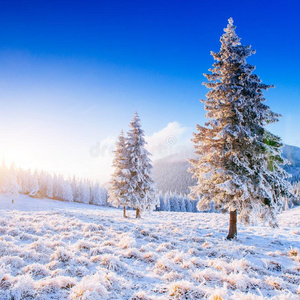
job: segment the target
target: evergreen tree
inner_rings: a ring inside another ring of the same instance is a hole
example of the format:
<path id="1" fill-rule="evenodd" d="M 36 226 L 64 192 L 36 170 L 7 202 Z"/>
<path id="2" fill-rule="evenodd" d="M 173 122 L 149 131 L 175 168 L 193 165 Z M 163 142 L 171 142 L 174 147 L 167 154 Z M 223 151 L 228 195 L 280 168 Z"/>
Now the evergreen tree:
<path id="1" fill-rule="evenodd" d="M 51 198 L 53 198 L 53 179 L 51 175 L 49 174 L 47 174 L 46 177 L 46 184 L 44 194 L 45 192 L 46 197 Z"/>
<path id="2" fill-rule="evenodd" d="M 178 202 L 178 198 L 176 193 L 170 193 L 170 211 L 179 212 L 180 210 L 179 204 Z"/>
<path id="3" fill-rule="evenodd" d="M 11 197 L 14 197 L 18 195 L 20 190 L 20 187 L 18 183 L 16 174 L 15 169 L 13 163 L 9 169 L 6 167 L 5 163 L 3 163 L 1 169 L 1 176 L 0 192 L 4 193 Z"/>
<path id="4" fill-rule="evenodd" d="M 39 191 L 38 175 L 38 171 L 36 170 L 35 169 L 34 173 L 32 173 L 29 179 L 29 190 L 30 188 L 29 192 L 31 192 L 29 193 Z"/>
<path id="5" fill-rule="evenodd" d="M 38 184 L 41 192 L 45 195 L 46 183 L 46 173 L 45 171 L 41 171 L 38 175 Z"/>
<path id="6" fill-rule="evenodd" d="M 106 188 L 102 186 L 100 186 L 99 189 L 99 198 L 98 205 L 106 205 L 108 204 L 107 199 L 108 201 L 108 192 Z"/>
<path id="7" fill-rule="evenodd" d="M 71 185 L 73 193 L 73 198 L 75 202 L 79 202 L 78 197 L 78 183 L 76 178 L 74 174 Z"/>
<path id="8" fill-rule="evenodd" d="M 186 212 L 193 212 L 193 207 L 190 199 L 188 198 L 190 197 L 185 196 L 184 201 L 185 199 L 185 204 Z"/>
<path id="9" fill-rule="evenodd" d="M 8 169 L 6 165 L 5 160 L 6 159 L 2 158 L 2 163 L 0 169 L 0 186 L 2 186 L 6 175 L 7 175 Z"/>
<path id="10" fill-rule="evenodd" d="M 44 171 L 41 171 L 38 175 L 38 182 L 40 190 L 44 196 L 49 197 L 47 198 L 52 198 L 53 196 L 53 189 L 52 176 Z"/>
<path id="11" fill-rule="evenodd" d="M 86 181 L 81 180 L 77 185 L 77 202 L 88 204 L 90 203 L 90 190 L 88 185 Z"/>
<path id="12" fill-rule="evenodd" d="M 71 185 L 70 180 L 63 180 L 62 183 L 62 190 L 61 199 L 65 201 L 73 202 L 74 201 L 72 189 Z"/>
<path id="13" fill-rule="evenodd" d="M 90 184 L 88 180 L 84 180 L 83 185 L 82 193 L 82 197 L 83 203 L 89 204 L 90 202 L 91 204 L 91 199 Z"/>
<path id="14" fill-rule="evenodd" d="M 54 173 L 53 180 L 53 198 L 56 199 L 57 199 L 57 198 L 59 195 L 59 180 L 57 175 L 55 174 Z"/>
<path id="15" fill-rule="evenodd" d="M 38 175 L 37 171 L 36 170 L 33 174 L 31 171 L 31 169 L 27 169 L 29 170 L 24 171 L 23 176 L 22 175 L 23 179 L 22 181 L 23 185 L 21 191 L 26 194 L 31 194 L 29 193 L 35 192 L 39 190 Z"/>
<path id="16" fill-rule="evenodd" d="M 161 191 L 160 191 L 158 196 L 159 200 L 159 211 L 163 211 L 167 210 L 165 208 L 164 201 L 164 197 Z"/>
<path id="17" fill-rule="evenodd" d="M 110 183 L 109 190 L 109 195 L 108 202 L 112 204 L 112 205 L 116 207 L 123 206 L 123 215 L 126 219 L 126 206 L 129 206 L 130 202 L 127 196 L 128 187 L 128 155 L 126 146 L 126 140 L 123 131 L 121 131 L 115 146 L 113 165 L 114 169 Z"/>
<path id="18" fill-rule="evenodd" d="M 198 206 L 199 198 L 198 196 L 197 199 L 193 200 L 191 200 L 192 210 L 192 212 L 196 213 L 199 212 L 197 206 Z"/>
<path id="19" fill-rule="evenodd" d="M 180 212 L 186 212 L 185 199 L 183 195 L 182 194 L 181 192 L 178 198 L 179 205 L 180 209 Z"/>
<path id="20" fill-rule="evenodd" d="M 149 198 L 148 200 L 148 204 L 147 208 L 149 212 L 156 211 L 160 210 L 158 209 L 160 204 L 160 201 L 159 196 L 156 192 L 155 190 L 154 192 L 154 198 L 149 201 Z"/>
<path id="21" fill-rule="evenodd" d="M 91 197 L 92 195 L 92 203 L 96 205 L 106 205 L 106 196 L 107 198 L 106 192 L 104 188 L 100 187 L 99 183 L 96 183 L 92 188 Z"/>
<path id="22" fill-rule="evenodd" d="M 147 208 L 150 210 L 155 206 L 157 200 L 155 196 L 154 183 L 152 176 L 152 168 L 151 161 L 149 157 L 150 153 L 144 148 L 146 142 L 144 138 L 144 132 L 141 128 L 140 120 L 138 115 L 136 112 L 130 125 L 131 129 L 129 130 L 127 140 L 127 153 L 128 163 L 127 165 L 128 169 L 127 178 L 128 190 L 126 194 L 127 199 L 129 200 L 130 206 L 136 208 L 136 218 L 140 218 L 140 213 Z"/>
<path id="23" fill-rule="evenodd" d="M 278 121 L 279 115 L 271 111 L 269 107 L 263 103 L 265 99 L 262 92 L 273 86 L 263 84 L 258 76 L 253 73 L 255 67 L 246 63 L 246 58 L 255 52 L 251 47 L 241 45 L 240 39 L 235 32 L 235 27 L 230 17 L 229 23 L 221 39 L 221 50 L 217 53 L 211 53 L 215 60 L 211 73 L 205 75 L 209 82 L 204 84 L 210 91 L 206 94 L 207 99 L 202 101 L 205 105 L 206 117 L 210 119 L 204 126 L 197 125 L 198 132 L 194 134 L 193 142 L 199 158 L 191 160 L 192 166 L 190 170 L 198 184 L 190 189 L 192 198 L 200 197 L 198 209 L 208 210 L 213 199 L 215 210 L 230 211 L 230 223 L 228 239 L 234 238 L 237 233 L 236 225 L 237 211 L 242 222 L 249 223 L 252 217 L 260 217 L 263 221 L 267 221 L 272 226 L 276 226 L 276 214 L 282 205 L 282 197 L 289 196 L 289 185 L 285 179 L 288 175 L 281 167 L 285 162 L 281 155 L 282 144 L 280 138 L 266 130 L 266 125 Z"/>
<path id="24" fill-rule="evenodd" d="M 62 175 L 61 175 L 56 176 L 55 174 L 54 179 L 54 195 L 55 199 L 62 200 L 63 200 L 63 195 L 64 183 L 64 179 Z"/>
<path id="25" fill-rule="evenodd" d="M 164 209 L 165 211 L 169 211 L 171 210 L 170 203 L 170 197 L 169 193 L 166 193 L 164 197 Z"/>

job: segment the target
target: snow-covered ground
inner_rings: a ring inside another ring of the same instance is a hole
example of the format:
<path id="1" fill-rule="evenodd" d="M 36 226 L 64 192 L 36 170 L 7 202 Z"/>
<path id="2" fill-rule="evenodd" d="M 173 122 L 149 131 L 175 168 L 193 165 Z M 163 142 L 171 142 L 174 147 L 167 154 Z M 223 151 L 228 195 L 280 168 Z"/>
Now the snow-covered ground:
<path id="1" fill-rule="evenodd" d="M 84 299 L 88 300 L 103 299 L 212 299 L 216 300 L 227 299 L 300 299 L 300 207 L 285 212 L 279 216 L 280 228 L 274 229 L 263 226 L 246 227 L 239 224 L 239 235 L 236 241 L 225 240 L 228 224 L 228 215 L 209 213 L 182 213 L 156 212 L 151 215 L 145 214 L 141 220 L 134 219 L 134 212 L 130 211 L 130 219 L 123 219 L 121 211 L 115 209 L 49 200 L 33 199 L 22 195 L 12 204 L 10 199 L 0 195 L 0 299 Z"/>

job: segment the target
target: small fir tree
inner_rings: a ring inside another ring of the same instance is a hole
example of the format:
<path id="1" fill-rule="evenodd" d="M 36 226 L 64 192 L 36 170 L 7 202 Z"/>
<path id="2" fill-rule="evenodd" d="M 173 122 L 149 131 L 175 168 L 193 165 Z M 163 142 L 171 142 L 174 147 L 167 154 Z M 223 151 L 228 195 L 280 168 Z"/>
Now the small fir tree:
<path id="1" fill-rule="evenodd" d="M 18 183 L 15 169 L 13 163 L 9 169 L 4 165 L 6 164 L 2 164 L 1 171 L 1 177 L 0 192 L 4 193 L 8 196 L 13 198 L 17 196 L 19 194 L 20 188 L 19 184 Z"/>
<path id="2" fill-rule="evenodd" d="M 51 198 L 53 197 L 53 179 L 51 175 L 49 174 L 47 174 L 46 178 L 46 182 L 45 193 L 46 197 Z"/>
<path id="3" fill-rule="evenodd" d="M 69 179 L 67 180 L 63 180 L 62 191 L 61 198 L 65 201 L 73 202 L 74 200 L 72 189 L 72 187 Z"/>
<path id="4" fill-rule="evenodd" d="M 160 191 L 158 196 L 159 200 L 159 211 L 165 211 L 164 198 L 164 197 L 161 191 Z"/>
<path id="5" fill-rule="evenodd" d="M 193 212 L 193 209 L 191 201 L 186 195 L 184 200 L 185 200 L 186 213 L 187 212 Z"/>
<path id="6" fill-rule="evenodd" d="M 93 186 L 92 187 L 92 203 L 96 205 L 106 205 L 106 190 L 99 185 L 99 183 L 97 183 Z"/>
<path id="7" fill-rule="evenodd" d="M 185 203 L 185 199 L 183 195 L 182 194 L 181 192 L 178 198 L 180 210 L 181 212 L 185 212 L 187 211 L 186 208 Z"/>
<path id="8" fill-rule="evenodd" d="M 90 202 L 90 189 L 87 181 L 85 180 L 81 180 L 78 185 L 78 199 L 77 201 L 81 203 L 89 204 Z"/>
<path id="9" fill-rule="evenodd" d="M 126 206 L 129 206 L 130 202 L 127 196 L 128 186 L 129 188 L 128 181 L 128 157 L 126 141 L 124 135 L 123 131 L 121 131 L 115 146 L 113 165 L 114 169 L 110 183 L 109 190 L 109 195 L 108 202 L 112 204 L 112 205 L 116 207 L 123 206 L 123 215 L 126 219 Z"/>
<path id="10" fill-rule="evenodd" d="M 150 210 L 155 206 L 157 200 L 155 196 L 154 181 L 152 178 L 152 168 L 150 157 L 149 159 L 150 153 L 145 148 L 146 142 L 144 138 L 144 132 L 141 128 L 140 120 L 138 115 L 136 112 L 130 125 L 131 129 L 129 130 L 127 140 L 127 165 L 128 171 L 127 176 L 128 189 L 126 195 L 131 207 L 136 208 L 136 218 L 141 218 L 141 212 L 147 208 Z"/>
<path id="11" fill-rule="evenodd" d="M 170 203 L 170 195 L 169 193 L 165 193 L 164 200 L 164 209 L 165 211 L 169 211 L 171 210 Z"/>
<path id="12" fill-rule="evenodd" d="M 71 184 L 73 193 L 73 198 L 75 202 L 79 202 L 78 195 L 78 183 L 76 178 L 74 174 Z"/>
<path id="13" fill-rule="evenodd" d="M 178 199 L 176 192 L 172 193 L 170 193 L 170 211 L 179 212 L 180 210 Z"/>

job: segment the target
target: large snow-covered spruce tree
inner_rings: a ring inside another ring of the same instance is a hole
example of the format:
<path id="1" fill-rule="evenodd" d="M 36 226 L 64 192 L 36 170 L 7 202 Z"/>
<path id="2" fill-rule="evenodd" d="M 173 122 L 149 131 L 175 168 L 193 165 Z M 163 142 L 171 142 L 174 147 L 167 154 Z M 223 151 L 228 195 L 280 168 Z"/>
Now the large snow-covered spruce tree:
<path id="1" fill-rule="evenodd" d="M 281 155 L 282 144 L 280 139 L 266 129 L 266 125 L 278 121 L 280 115 L 273 112 L 265 103 L 263 91 L 273 87 L 262 83 L 258 76 L 253 73 L 256 68 L 246 62 L 246 58 L 255 52 L 251 47 L 241 45 L 240 40 L 236 33 L 231 17 L 221 39 L 221 50 L 217 53 L 211 52 L 215 62 L 210 70 L 211 74 L 204 74 L 209 82 L 203 84 L 210 90 L 207 94 L 205 100 L 201 100 L 204 104 L 207 112 L 206 117 L 210 119 L 204 126 L 197 125 L 198 132 L 194 134 L 193 140 L 197 159 L 192 159 L 190 171 L 198 183 L 190 189 L 192 198 L 200 197 L 198 209 L 209 209 L 212 200 L 216 210 L 230 211 L 229 233 L 227 238 L 232 240 L 237 234 L 236 222 L 238 213 L 239 219 L 247 224 L 254 218 L 258 217 L 272 226 L 276 226 L 276 214 L 282 205 L 282 197 L 289 197 L 289 184 L 285 179 L 289 176 L 281 167 L 285 162 Z"/>
<path id="2" fill-rule="evenodd" d="M 114 170 L 111 181 L 110 180 L 109 195 L 108 202 L 117 207 L 123 206 L 123 216 L 126 217 L 126 208 L 129 204 L 129 200 L 127 196 L 128 186 L 129 188 L 128 181 L 128 163 L 127 144 L 124 134 L 122 130 L 116 143 L 116 147 L 114 153 L 114 157 L 113 164 Z"/>
<path id="3" fill-rule="evenodd" d="M 128 190 L 126 195 L 131 207 L 136 208 L 136 218 L 140 218 L 141 211 L 147 209 L 152 210 L 157 203 L 157 198 L 155 194 L 154 181 L 152 178 L 152 168 L 151 161 L 149 157 L 150 153 L 145 148 L 146 142 L 144 138 L 144 132 L 141 128 L 140 118 L 136 112 L 129 126 L 131 128 L 128 132 L 127 142 L 128 168 L 128 172 L 127 176 L 128 180 Z"/>

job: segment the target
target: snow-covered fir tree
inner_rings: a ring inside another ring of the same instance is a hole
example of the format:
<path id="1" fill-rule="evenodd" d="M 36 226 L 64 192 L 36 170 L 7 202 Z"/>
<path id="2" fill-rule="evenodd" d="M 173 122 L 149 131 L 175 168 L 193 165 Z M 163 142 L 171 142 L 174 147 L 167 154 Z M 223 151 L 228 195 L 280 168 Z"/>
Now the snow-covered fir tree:
<path id="1" fill-rule="evenodd" d="M 32 169 L 25 170 L 19 169 L 17 173 L 17 179 L 20 186 L 20 192 L 25 194 L 29 194 L 31 193 L 39 190 L 38 174 L 36 170 L 33 174 L 31 170 Z"/>
<path id="2" fill-rule="evenodd" d="M 90 191 L 89 184 L 88 186 L 86 179 L 85 181 L 81 180 L 77 186 L 78 188 L 78 196 L 77 201 L 81 203 L 84 203 L 89 204 L 91 199 Z"/>
<path id="3" fill-rule="evenodd" d="M 46 185 L 46 175 L 47 175 L 45 171 L 41 171 L 40 173 L 39 171 L 38 182 L 40 190 L 43 194 L 44 195 L 45 195 Z"/>
<path id="4" fill-rule="evenodd" d="M 179 212 L 180 210 L 179 201 L 178 197 L 176 193 L 170 193 L 170 211 Z"/>
<path id="5" fill-rule="evenodd" d="M 78 199 L 78 184 L 77 180 L 75 176 L 74 175 L 71 183 L 71 185 L 73 194 L 73 198 L 75 202 L 79 202 Z"/>
<path id="6" fill-rule="evenodd" d="M 61 191 L 61 185 L 60 183 L 62 176 L 58 176 L 55 174 L 54 173 L 53 180 L 53 198 L 56 199 L 60 199 Z"/>
<path id="7" fill-rule="evenodd" d="M 185 200 L 184 196 L 180 193 L 181 194 L 177 197 L 179 205 L 180 211 L 181 212 L 186 212 Z"/>
<path id="8" fill-rule="evenodd" d="M 185 196 L 184 200 L 185 202 L 186 212 L 193 212 L 193 207 L 190 199 L 186 196 Z"/>
<path id="9" fill-rule="evenodd" d="M 63 179 L 62 184 L 61 199 L 67 201 L 71 202 L 74 201 L 72 189 L 70 180 L 64 180 Z"/>
<path id="10" fill-rule="evenodd" d="M 1 180 L 0 181 L 1 182 L 0 187 L 0 192 L 4 193 L 8 196 L 13 198 L 17 196 L 19 194 L 20 188 L 19 184 L 18 183 L 15 168 L 13 164 L 12 164 L 9 169 L 6 166 L 4 160 L 1 167 L 0 176 Z"/>
<path id="11" fill-rule="evenodd" d="M 52 198 L 53 196 L 53 185 L 52 176 L 44 171 L 43 171 L 39 173 L 38 178 L 38 182 L 40 190 L 44 196 L 45 196 L 48 198 Z"/>
<path id="12" fill-rule="evenodd" d="M 25 170 L 24 170 L 20 168 L 17 171 L 16 175 L 17 177 L 17 181 L 19 185 L 20 189 L 19 188 L 19 193 L 25 194 L 23 193 L 25 193 L 24 188 L 25 178 L 24 180 L 25 176 Z"/>
<path id="13" fill-rule="evenodd" d="M 192 210 L 192 212 L 196 213 L 200 211 L 201 210 L 198 210 L 199 197 L 196 198 L 198 199 L 191 200 Z"/>
<path id="14" fill-rule="evenodd" d="M 281 140 L 266 129 L 266 125 L 278 121 L 279 115 L 275 113 L 264 103 L 265 99 L 262 92 L 273 86 L 263 84 L 259 77 L 253 73 L 255 67 L 246 62 L 246 58 L 255 52 L 251 47 L 241 45 L 240 40 L 235 31 L 232 19 L 230 17 L 228 25 L 221 39 L 221 50 L 217 53 L 211 53 L 215 60 L 211 73 L 205 75 L 209 82 L 203 84 L 210 90 L 203 101 L 207 112 L 206 117 L 210 119 L 204 126 L 197 125 L 198 132 L 194 134 L 194 147 L 199 158 L 190 160 L 192 165 L 190 169 L 198 184 L 191 188 L 191 194 L 192 198 L 201 197 L 197 208 L 206 210 L 210 208 L 210 203 L 213 199 L 215 209 L 230 212 L 230 225 L 228 239 L 234 238 L 237 233 L 236 225 L 237 211 L 241 221 L 247 224 L 253 218 L 258 217 L 267 222 L 272 226 L 276 226 L 276 215 L 282 205 L 282 198 L 290 196 L 289 185 L 286 179 L 288 175 L 281 167 L 285 162 L 281 155 Z"/>
<path id="15" fill-rule="evenodd" d="M 53 197 L 53 179 L 51 175 L 49 174 L 47 174 L 46 177 L 46 182 L 44 194 L 46 197 L 51 198 Z"/>
<path id="16" fill-rule="evenodd" d="M 93 204 L 98 205 L 106 205 L 107 203 L 107 193 L 105 189 L 98 184 L 100 183 L 96 183 L 96 184 L 91 186 L 91 196 L 92 200 L 91 200 Z"/>
<path id="17" fill-rule="evenodd" d="M 113 163 L 114 171 L 111 178 L 109 189 L 109 195 L 108 202 L 112 204 L 112 205 L 116 207 L 123 206 L 123 216 L 126 217 L 126 206 L 130 206 L 130 201 L 127 196 L 127 192 L 129 187 L 128 179 L 129 180 L 128 164 L 129 160 L 127 149 L 126 139 L 125 139 L 123 131 L 121 131 L 115 146 Z"/>
<path id="18" fill-rule="evenodd" d="M 170 195 L 169 193 L 165 193 L 164 200 L 164 209 L 165 211 L 169 211 L 171 210 L 170 203 Z"/>
<path id="19" fill-rule="evenodd" d="M 152 178 L 152 168 L 151 161 L 149 157 L 150 153 L 145 148 L 146 142 L 144 138 L 144 132 L 141 128 L 140 118 L 136 112 L 130 125 L 131 129 L 128 131 L 127 144 L 127 157 L 128 159 L 127 164 L 128 171 L 127 176 L 128 189 L 126 195 L 131 207 L 136 208 L 136 218 L 140 218 L 141 211 L 147 209 L 152 210 L 157 203 L 157 198 L 155 194 L 154 181 Z"/>
<path id="20" fill-rule="evenodd" d="M 54 175 L 53 180 L 53 196 L 55 199 L 69 201 L 74 201 L 72 189 L 71 185 L 70 180 L 65 180 L 63 176 L 61 175 L 58 176 Z"/>
<path id="21" fill-rule="evenodd" d="M 28 189 L 28 193 L 30 193 L 35 192 L 39 190 L 38 175 L 38 173 L 36 169 L 33 173 L 29 172 L 29 176 Z"/>
<path id="22" fill-rule="evenodd" d="M 158 195 L 159 201 L 159 210 L 161 211 L 165 211 L 166 209 L 165 210 L 164 196 L 162 192 L 160 191 Z"/>
<path id="23" fill-rule="evenodd" d="M 4 158 L 2 158 L 2 163 L 0 167 L 0 186 L 2 183 L 4 178 L 7 171 L 7 168 Z"/>

